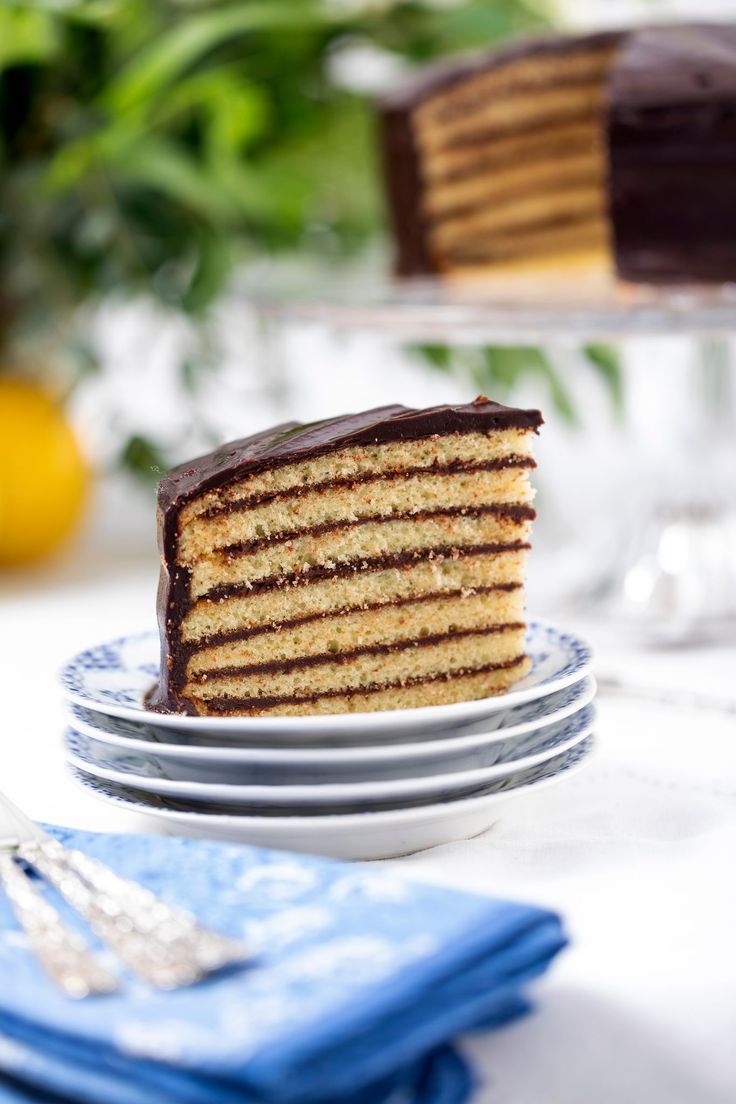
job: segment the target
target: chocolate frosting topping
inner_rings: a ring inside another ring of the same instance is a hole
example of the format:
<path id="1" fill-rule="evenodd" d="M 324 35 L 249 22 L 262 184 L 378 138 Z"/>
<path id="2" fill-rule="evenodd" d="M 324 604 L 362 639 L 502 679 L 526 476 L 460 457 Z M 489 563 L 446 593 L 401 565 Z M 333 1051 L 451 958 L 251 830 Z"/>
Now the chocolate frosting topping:
<path id="1" fill-rule="evenodd" d="M 441 406 L 420 410 L 393 405 L 307 424 L 288 422 L 252 436 L 226 444 L 212 452 L 171 470 L 159 484 L 158 499 L 159 542 L 162 560 L 158 600 L 158 614 L 161 642 L 161 680 L 149 700 L 149 706 L 168 711 L 191 712 L 191 706 L 176 692 L 186 661 L 185 649 L 174 640 L 180 621 L 190 603 L 188 570 L 176 564 L 176 545 L 180 509 L 191 499 L 215 488 L 222 487 L 259 471 L 352 447 L 455 434 L 485 433 L 498 429 L 518 428 L 536 431 L 543 421 L 539 411 L 514 409 L 480 396 L 469 405 Z"/>
<path id="2" fill-rule="evenodd" d="M 730 281 L 736 276 L 736 27 L 710 24 L 644 29 L 631 34 L 618 56 L 609 81 L 608 137 L 610 154 L 609 200 L 617 271 L 625 279 L 657 283 Z"/>
<path id="3" fill-rule="evenodd" d="M 421 410 L 392 405 L 312 423 L 287 422 L 256 435 L 226 444 L 206 455 L 172 469 L 159 484 L 158 504 L 163 513 L 182 505 L 193 496 L 266 468 L 287 464 L 346 448 L 458 433 L 484 432 L 515 427 L 536 429 L 542 422 L 540 411 L 512 409 L 479 395 L 470 405 L 440 406 Z"/>
<path id="4" fill-rule="evenodd" d="M 442 60 L 421 68 L 417 73 L 411 75 L 381 100 L 381 109 L 386 112 L 411 109 L 433 94 L 440 92 L 467 78 L 500 69 L 507 64 L 528 58 L 541 57 L 548 55 L 558 56 L 586 45 L 592 48 L 614 45 L 621 39 L 623 32 L 619 30 L 603 30 L 584 35 L 570 36 L 550 34 L 524 38 L 508 42 L 489 50 L 483 50 Z"/>

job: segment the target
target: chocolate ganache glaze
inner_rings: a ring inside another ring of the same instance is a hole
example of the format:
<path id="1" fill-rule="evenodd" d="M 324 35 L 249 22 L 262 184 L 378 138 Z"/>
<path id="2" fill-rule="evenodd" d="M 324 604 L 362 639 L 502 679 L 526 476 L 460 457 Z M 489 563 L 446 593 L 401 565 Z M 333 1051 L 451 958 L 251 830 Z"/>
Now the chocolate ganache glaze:
<path id="1" fill-rule="evenodd" d="M 212 452 L 172 469 L 160 482 L 158 490 L 158 534 L 162 565 L 158 596 L 158 616 L 161 644 L 161 679 L 148 698 L 148 707 L 167 712 L 194 712 L 178 692 L 190 650 L 179 638 L 179 624 L 191 604 L 189 571 L 175 562 L 180 510 L 195 497 L 268 468 L 278 467 L 353 447 L 514 428 L 537 430 L 543 420 L 539 411 L 508 408 L 480 395 L 473 403 L 455 406 L 441 406 L 420 410 L 393 405 L 307 424 L 287 422 L 255 435 L 225 444 Z"/>
<path id="2" fill-rule="evenodd" d="M 691 281 L 718 282 L 736 279 L 736 27 L 709 24 L 644 29 L 630 35 L 618 55 L 610 76 L 608 134 L 610 157 L 609 197 L 617 273 L 624 279 L 657 283 Z"/>

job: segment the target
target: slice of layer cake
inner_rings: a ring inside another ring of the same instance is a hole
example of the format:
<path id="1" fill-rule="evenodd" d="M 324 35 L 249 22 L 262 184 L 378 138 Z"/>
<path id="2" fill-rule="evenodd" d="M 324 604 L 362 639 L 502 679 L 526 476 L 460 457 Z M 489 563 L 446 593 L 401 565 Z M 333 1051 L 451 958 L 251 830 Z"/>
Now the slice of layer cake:
<path id="1" fill-rule="evenodd" d="M 587 271 L 641 281 L 718 281 L 736 279 L 736 50 L 736 27 L 710 24 L 654 28 L 533 40 L 426 68 L 383 102 L 384 157 L 399 276 L 490 276 L 494 274 Z"/>
<path id="2" fill-rule="evenodd" d="M 158 708 L 208 715 L 317 714 L 382 710 L 453 702 L 500 693 L 525 674 L 523 570 L 534 512 L 528 472 L 533 468 L 532 441 L 542 420 L 538 411 L 509 409 L 482 397 L 469 405 L 416 410 L 391 406 L 308 425 L 289 423 L 225 446 L 168 474 L 159 487 L 159 527 L 162 564 L 159 605 L 163 673 L 152 703 Z"/>

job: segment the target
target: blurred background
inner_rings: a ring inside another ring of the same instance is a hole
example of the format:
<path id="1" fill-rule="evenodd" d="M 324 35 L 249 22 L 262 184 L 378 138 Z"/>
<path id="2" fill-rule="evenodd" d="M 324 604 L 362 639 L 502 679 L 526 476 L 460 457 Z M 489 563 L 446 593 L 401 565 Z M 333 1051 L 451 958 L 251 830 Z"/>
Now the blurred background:
<path id="1" fill-rule="evenodd" d="M 154 485 L 169 465 L 283 419 L 309 420 L 393 401 L 417 406 L 472 399 L 477 393 L 543 409 L 547 423 L 539 443 L 539 519 L 531 592 L 535 609 L 548 613 L 565 606 L 593 610 L 610 585 L 634 526 L 639 544 L 631 571 L 613 587 L 673 639 L 732 631 L 736 615 L 736 529 L 732 516 L 734 401 L 729 340 L 708 348 L 685 338 L 481 345 L 399 341 L 379 330 L 339 332 L 328 325 L 266 320 L 251 300 L 259 285 L 327 271 L 345 281 L 390 268 L 373 101 L 419 63 L 529 32 L 693 17 L 736 18 L 736 3 L 609 0 L 26 0 L 0 4 L 0 582 L 3 592 L 53 579 L 60 585 L 133 568 L 156 575 Z M 719 410 L 719 479 L 713 502 L 685 480 L 683 462 L 699 453 L 713 408 Z M 674 583 L 647 574 L 647 556 L 662 559 L 662 513 L 676 520 L 664 544 Z M 693 397 L 704 420 L 693 426 Z"/>

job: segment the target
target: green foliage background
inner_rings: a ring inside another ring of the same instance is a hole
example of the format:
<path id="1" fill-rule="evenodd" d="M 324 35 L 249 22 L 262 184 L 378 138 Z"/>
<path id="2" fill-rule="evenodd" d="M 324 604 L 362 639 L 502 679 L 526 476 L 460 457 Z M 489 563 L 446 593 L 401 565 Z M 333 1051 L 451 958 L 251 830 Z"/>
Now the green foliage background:
<path id="1" fill-rule="evenodd" d="M 382 224 L 371 101 L 335 86 L 328 77 L 328 58 L 341 41 L 368 41 L 413 63 L 541 25 L 543 15 L 527 0 L 473 0 L 442 6 L 435 3 L 320 0 L 26 0 L 0 4 L 0 343 L 6 344 L 23 328 L 64 324 L 70 307 L 105 292 L 146 292 L 189 313 L 203 313 L 217 296 L 235 262 L 264 250 L 321 248 L 345 254 L 360 248 Z"/>
<path id="2" fill-rule="evenodd" d="M 72 329 L 77 306 L 106 295 L 146 294 L 205 323 L 207 314 L 237 264 L 264 253 L 311 250 L 335 258 L 359 252 L 383 227 L 372 100 L 336 85 L 330 78 L 330 58 L 344 43 L 368 43 L 411 65 L 541 27 L 548 21 L 541 0 L 255 0 L 0 0 L 0 366 L 13 370 L 36 349 L 73 352 L 78 373 L 95 370 L 94 354 Z M 544 376 L 562 413 L 573 414 L 564 388 L 539 350 L 485 350 L 470 371 L 473 378 L 502 388 L 525 371 Z M 147 472 L 153 443 L 136 438 L 124 447 L 121 458 L 130 468 Z M 435 366 L 457 366 L 450 352 L 423 347 L 417 352 Z"/>

